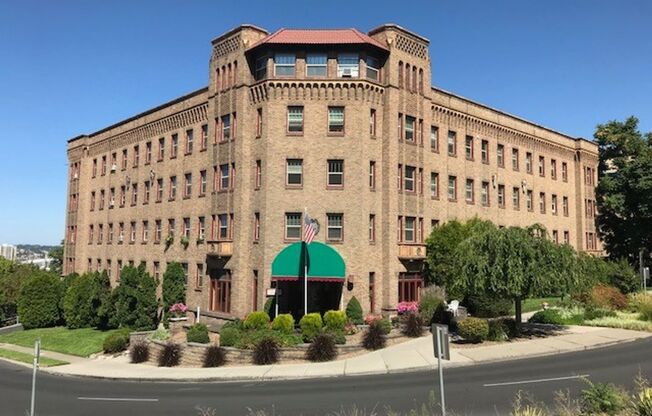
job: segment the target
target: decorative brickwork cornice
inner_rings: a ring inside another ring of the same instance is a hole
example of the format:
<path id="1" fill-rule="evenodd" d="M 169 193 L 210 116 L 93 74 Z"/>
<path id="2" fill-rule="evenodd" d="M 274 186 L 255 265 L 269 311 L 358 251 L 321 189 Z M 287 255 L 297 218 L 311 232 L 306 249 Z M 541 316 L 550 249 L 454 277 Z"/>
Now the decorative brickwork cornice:
<path id="1" fill-rule="evenodd" d="M 253 104 L 269 100 L 283 99 L 290 100 L 336 100 L 363 101 L 377 103 L 381 103 L 383 99 L 385 88 L 372 82 L 364 80 L 348 81 L 334 81 L 330 80 L 326 81 L 276 80 L 266 80 L 258 83 L 250 87 L 249 94 L 250 102 Z"/>

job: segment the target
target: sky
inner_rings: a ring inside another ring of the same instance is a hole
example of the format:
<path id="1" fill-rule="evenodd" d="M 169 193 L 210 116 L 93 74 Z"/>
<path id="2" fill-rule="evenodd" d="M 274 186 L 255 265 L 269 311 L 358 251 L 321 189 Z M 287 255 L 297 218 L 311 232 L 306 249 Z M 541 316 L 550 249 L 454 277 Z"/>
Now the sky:
<path id="1" fill-rule="evenodd" d="M 282 27 L 301 28 L 357 28 L 365 32 L 383 23 L 396 23 L 430 39 L 433 85 L 574 136 L 591 138 L 597 124 L 634 115 L 640 119 L 640 130 L 652 132 L 652 2 L 648 0 L 557 0 L 535 1 L 514 0 L 346 1 L 192 1 L 134 1 L 0 0 L 0 243 L 58 244 L 64 235 L 67 167 L 66 140 L 84 133 L 89 133 L 207 85 L 211 39 L 240 24 L 248 22 L 272 31 Z"/>

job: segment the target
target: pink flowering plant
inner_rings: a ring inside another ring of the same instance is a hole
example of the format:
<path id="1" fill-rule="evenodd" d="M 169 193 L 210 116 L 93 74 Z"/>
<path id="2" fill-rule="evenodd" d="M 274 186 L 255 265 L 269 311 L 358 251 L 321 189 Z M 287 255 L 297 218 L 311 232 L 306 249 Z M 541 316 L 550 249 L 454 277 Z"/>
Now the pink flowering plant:
<path id="1" fill-rule="evenodd" d="M 417 302 L 407 302 L 403 301 L 405 302 L 400 302 L 397 306 L 398 313 L 400 314 L 417 313 L 419 309 L 418 304 Z"/>
<path id="2" fill-rule="evenodd" d="M 186 305 L 183 303 L 176 303 L 171 306 L 169 310 L 170 314 L 174 317 L 183 317 L 186 313 L 188 309 Z"/>
<path id="3" fill-rule="evenodd" d="M 364 321 L 366 325 L 370 325 L 375 321 L 382 319 L 382 316 L 371 314 L 369 314 L 365 316 Z"/>

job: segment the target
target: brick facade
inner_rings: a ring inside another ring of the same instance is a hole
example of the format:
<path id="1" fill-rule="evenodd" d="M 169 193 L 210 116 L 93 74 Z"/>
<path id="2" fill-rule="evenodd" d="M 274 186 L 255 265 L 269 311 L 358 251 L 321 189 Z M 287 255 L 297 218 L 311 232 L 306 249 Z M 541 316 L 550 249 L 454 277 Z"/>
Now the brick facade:
<path id="1" fill-rule="evenodd" d="M 271 262 L 289 242 L 285 238 L 286 213 L 307 212 L 322 224 L 316 240 L 329 243 L 346 261 L 347 282 L 343 291 L 342 306 L 355 294 L 367 312 L 370 308 L 369 283 L 372 272 L 375 312 L 394 309 L 399 299 L 399 273 L 419 274 L 425 252 L 424 240 L 434 226 L 451 218 L 467 219 L 478 216 L 504 226 L 542 223 L 561 244 L 565 239 L 578 250 L 601 251 L 594 224 L 597 146 L 588 140 L 574 138 L 431 86 L 431 65 L 427 39 L 394 25 L 384 25 L 364 35 L 356 31 L 280 31 L 272 35 L 255 26 L 243 25 L 213 40 L 209 86 L 98 132 L 69 140 L 68 150 L 70 166 L 64 272 L 110 269 L 112 282 L 118 282 L 118 265 L 144 263 L 152 275 L 157 261 L 160 277 L 171 260 L 189 264 L 187 302 L 190 308 L 200 307 L 212 317 L 242 316 L 265 303 L 265 289 L 271 287 Z M 327 56 L 325 75 L 307 76 L 307 55 L 315 53 Z M 328 214 L 342 214 L 342 241 L 327 241 Z M 289 186 L 286 179 L 288 159 L 302 159 L 301 186 Z M 328 160 L 343 161 L 343 186 L 328 186 Z M 303 132 L 288 132 L 288 107 L 303 107 Z M 329 107 L 344 108 L 344 132 L 329 132 Z M 358 69 L 349 77 L 338 65 L 339 53 L 357 54 Z M 228 290 L 223 278 L 230 276 L 229 313 L 210 311 L 218 306 L 216 290 Z M 275 66 L 276 53 L 294 57 L 292 75 L 278 75 Z M 187 249 L 180 242 L 186 217 L 191 222 Z M 166 250 L 169 219 L 175 220 L 174 241 Z M 448 199 L 449 176 L 456 178 L 455 198 Z M 185 197 L 185 175 L 191 174 L 191 194 Z M 176 176 L 176 198 L 169 198 L 172 176 Z M 456 145 L 451 155 L 448 151 L 448 136 L 454 134 Z M 163 180 L 163 200 L 157 201 L 157 181 Z M 186 135 L 192 130 L 192 151 L 186 151 Z M 204 217 L 205 239 L 199 239 L 199 221 Z M 379 72 L 367 71 L 367 62 L 378 62 Z M 227 218 L 228 226 L 222 237 L 219 218 Z M 221 181 L 222 166 L 228 166 L 229 180 Z M 157 220 L 161 222 L 161 241 L 155 241 Z M 199 194 L 204 170 L 207 192 Z M 310 44 L 301 44 L 304 32 L 310 32 Z M 136 222 L 135 242 L 131 242 L 130 226 Z M 176 157 L 172 157 L 174 134 L 178 140 Z M 160 140 L 164 142 L 164 157 L 158 159 Z M 144 220 L 149 228 L 147 241 L 143 240 Z M 124 207 L 120 204 L 122 186 L 126 191 Z M 133 185 L 137 185 L 137 200 L 132 204 Z M 119 225 L 124 225 L 124 238 L 119 242 Z M 430 181 L 438 174 L 435 195 Z M 498 162 L 499 145 L 503 147 L 502 165 Z M 202 131 L 207 131 L 206 147 L 202 147 Z M 373 214 L 373 238 L 370 242 L 370 221 Z M 125 169 L 122 163 L 123 151 L 128 154 Z M 149 200 L 145 199 L 147 181 L 150 185 Z M 531 192 L 531 210 L 526 206 Z M 146 159 L 151 145 L 151 161 Z"/>

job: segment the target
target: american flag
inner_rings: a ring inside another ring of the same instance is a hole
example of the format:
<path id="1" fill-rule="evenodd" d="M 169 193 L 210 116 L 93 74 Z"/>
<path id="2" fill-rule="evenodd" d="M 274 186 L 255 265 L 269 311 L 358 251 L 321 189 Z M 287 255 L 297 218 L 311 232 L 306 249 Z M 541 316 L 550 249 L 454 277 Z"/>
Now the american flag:
<path id="1" fill-rule="evenodd" d="M 314 222 L 306 212 L 304 216 L 303 240 L 306 244 L 310 244 L 313 240 L 315 236 L 317 231 Z"/>

